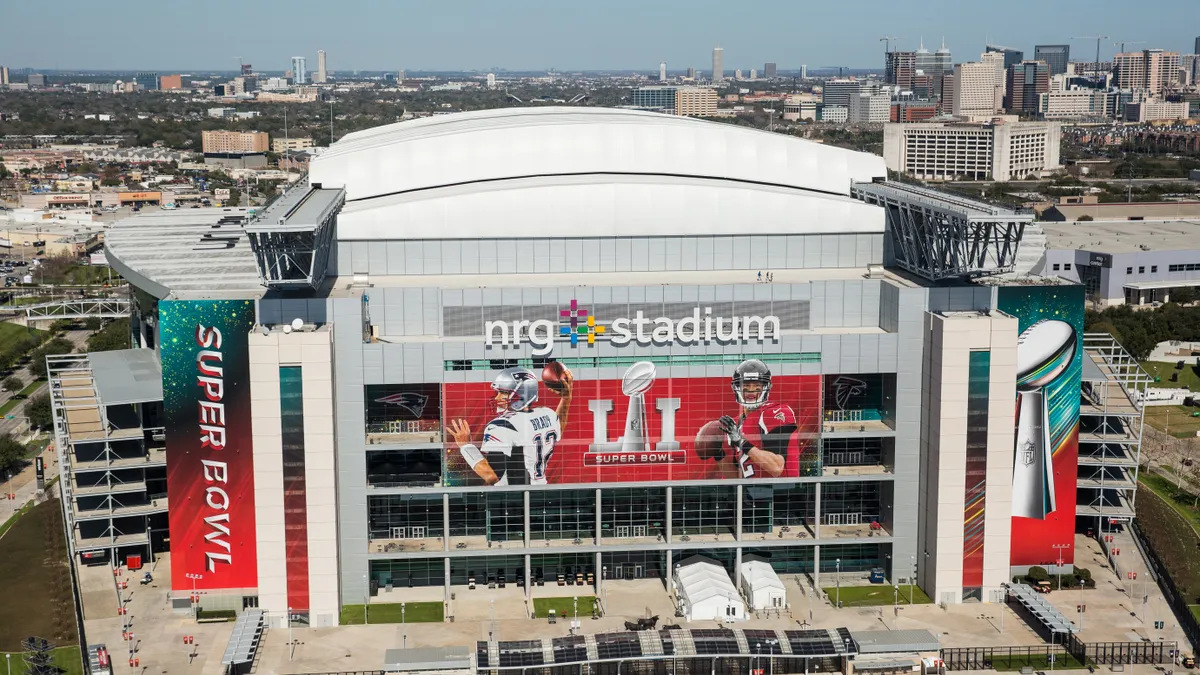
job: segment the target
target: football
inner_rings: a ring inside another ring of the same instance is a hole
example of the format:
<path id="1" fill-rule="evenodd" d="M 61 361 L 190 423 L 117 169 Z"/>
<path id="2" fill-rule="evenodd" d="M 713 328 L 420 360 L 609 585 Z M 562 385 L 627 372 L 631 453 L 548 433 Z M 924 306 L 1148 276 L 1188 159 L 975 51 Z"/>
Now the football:
<path id="1" fill-rule="evenodd" d="M 547 363 L 542 372 L 542 381 L 553 391 L 561 395 L 564 391 L 563 382 L 565 378 L 570 372 L 562 363 L 556 361 L 552 361 Z"/>
<path id="2" fill-rule="evenodd" d="M 627 396 L 631 396 L 645 392 L 652 384 L 655 378 L 655 365 L 648 361 L 639 361 L 631 365 L 627 370 L 622 381 L 622 391 Z"/>
<path id="3" fill-rule="evenodd" d="M 1050 384 L 1066 370 L 1073 360 L 1076 348 L 1076 332 L 1070 324 L 1057 320 L 1043 320 L 1037 322 L 1022 332 L 1018 339 L 1017 354 L 1017 386 L 1019 390 L 1028 391 L 1040 389 Z"/>
<path id="4" fill-rule="evenodd" d="M 702 460 L 717 459 L 729 452 L 726 435 L 721 429 L 718 421 L 713 420 L 705 424 L 696 435 L 694 449 L 697 456 Z"/>

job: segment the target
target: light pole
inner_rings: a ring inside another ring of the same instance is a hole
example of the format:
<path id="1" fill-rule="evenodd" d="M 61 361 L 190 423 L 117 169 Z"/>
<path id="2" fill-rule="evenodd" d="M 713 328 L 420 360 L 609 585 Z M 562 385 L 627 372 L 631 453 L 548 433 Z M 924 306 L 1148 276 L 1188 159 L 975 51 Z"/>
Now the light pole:
<path id="1" fill-rule="evenodd" d="M 893 606 L 894 620 L 894 626 L 898 631 L 898 591 L 899 593 L 898 585 L 894 585 L 894 602 Z"/>
<path id="2" fill-rule="evenodd" d="M 915 560 L 915 554 L 910 556 L 911 567 L 910 584 L 910 606 L 913 605 L 913 588 L 916 583 L 916 578 L 917 570 Z"/>
<path id="3" fill-rule="evenodd" d="M 369 578 L 368 574 L 364 574 L 364 625 L 368 625 L 368 616 L 369 594 L 370 591 Z"/>
<path id="4" fill-rule="evenodd" d="M 289 639 L 288 643 L 289 647 L 289 661 L 293 661 L 294 651 L 294 643 L 292 625 L 292 609 L 289 605 L 287 609 L 287 621 L 289 633 Z"/>
<path id="5" fill-rule="evenodd" d="M 402 619 L 401 623 L 402 629 L 402 648 L 406 648 L 406 627 L 405 623 L 406 611 L 406 603 L 402 602 L 401 604 L 402 614 Z"/>
<path id="6" fill-rule="evenodd" d="M 773 665 L 774 647 L 778 644 L 778 640 L 770 639 L 766 642 L 769 647 L 768 666 L 768 675 L 773 675 Z"/>
<path id="7" fill-rule="evenodd" d="M 1061 591 L 1062 564 L 1063 554 L 1063 550 L 1070 548 L 1070 544 L 1055 544 L 1051 547 L 1057 550 L 1057 564 L 1056 575 L 1058 579 L 1058 590 Z"/>
<path id="8" fill-rule="evenodd" d="M 840 609 L 840 557 L 835 560 L 836 569 L 835 582 L 836 586 L 835 595 L 835 607 Z"/>
<path id="9" fill-rule="evenodd" d="M 494 599 L 489 601 L 490 609 L 489 641 L 493 640 L 495 624 L 494 613 Z"/>
<path id="10" fill-rule="evenodd" d="M 198 610 L 199 606 L 197 592 L 197 581 L 203 578 L 203 574 L 193 573 L 186 573 L 185 577 L 191 580 L 193 588 L 191 597 L 190 598 L 192 602 L 194 618 L 198 621 Z"/>

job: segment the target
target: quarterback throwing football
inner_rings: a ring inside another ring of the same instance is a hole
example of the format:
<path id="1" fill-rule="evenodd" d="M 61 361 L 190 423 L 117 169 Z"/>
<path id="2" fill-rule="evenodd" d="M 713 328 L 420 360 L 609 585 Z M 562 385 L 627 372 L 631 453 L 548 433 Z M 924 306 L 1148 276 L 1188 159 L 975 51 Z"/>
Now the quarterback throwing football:
<path id="1" fill-rule="evenodd" d="M 731 386 L 739 407 L 739 417 L 723 416 L 717 421 L 733 454 L 731 458 L 716 457 L 718 465 L 726 475 L 739 478 L 799 476 L 800 452 L 796 415 L 789 405 L 768 400 L 772 386 L 770 370 L 761 360 L 749 359 L 741 363 L 734 371 Z"/>
<path id="2" fill-rule="evenodd" d="M 561 438 L 566 425 L 572 394 L 573 376 L 566 370 L 557 386 L 561 397 L 556 409 L 535 405 L 538 398 L 538 379 L 532 371 L 524 368 L 510 368 L 501 372 L 492 384 L 497 416 L 486 425 L 480 445 L 473 444 L 469 425 L 464 419 L 455 419 L 449 425 L 449 432 L 454 445 L 469 466 L 487 485 L 543 485 L 547 483 L 546 474 L 556 444 Z"/>

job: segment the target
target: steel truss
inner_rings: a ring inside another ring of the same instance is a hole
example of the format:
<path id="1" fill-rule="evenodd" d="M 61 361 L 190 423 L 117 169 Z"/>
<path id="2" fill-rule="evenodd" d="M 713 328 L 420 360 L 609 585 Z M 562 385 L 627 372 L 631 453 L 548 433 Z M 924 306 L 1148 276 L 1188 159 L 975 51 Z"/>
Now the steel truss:
<path id="1" fill-rule="evenodd" d="M 319 185 L 311 185 L 303 178 L 248 223 L 245 228 L 250 240 L 260 275 L 267 286 L 284 289 L 317 288 L 324 281 L 337 215 L 345 201 L 345 192 L 341 189 L 324 189 Z"/>
<path id="2" fill-rule="evenodd" d="M 1014 269 L 1018 249 L 1026 224 L 1032 222 L 1033 216 L 925 188 L 899 183 L 855 183 L 850 190 L 853 197 L 885 208 L 892 259 L 887 262 L 932 281 L 1007 273 Z"/>
<path id="3" fill-rule="evenodd" d="M 94 318 L 119 318 L 130 316 L 130 300 L 122 298 L 101 298 L 95 299 L 65 300 L 26 306 L 26 317 L 28 321 Z"/>

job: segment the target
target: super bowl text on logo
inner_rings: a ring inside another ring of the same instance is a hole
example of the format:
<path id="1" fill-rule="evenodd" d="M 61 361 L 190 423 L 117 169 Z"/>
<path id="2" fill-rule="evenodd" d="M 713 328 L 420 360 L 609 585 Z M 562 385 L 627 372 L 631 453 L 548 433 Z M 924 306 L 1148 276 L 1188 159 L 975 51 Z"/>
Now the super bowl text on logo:
<path id="1" fill-rule="evenodd" d="M 196 354 L 197 384 L 203 396 L 198 399 L 198 413 L 201 447 L 216 453 L 226 449 L 224 393 L 222 338 L 220 330 L 214 327 L 207 328 L 202 324 L 197 324 L 195 332 L 196 344 L 202 349 Z M 204 538 L 209 548 L 204 551 L 206 570 L 215 573 L 217 563 L 232 565 L 232 548 L 228 540 L 231 535 L 230 498 L 224 487 L 229 483 L 228 463 L 221 460 L 201 458 L 205 483 L 205 502 L 211 512 L 203 518 L 209 529 Z"/>
<path id="2" fill-rule="evenodd" d="M 572 301 L 569 310 L 561 310 L 559 315 L 569 320 L 570 325 L 556 328 L 556 324 L 551 320 L 484 321 L 484 345 L 515 346 L 527 341 L 533 348 L 533 355 L 546 355 L 552 351 L 556 333 L 576 345 L 580 336 L 586 336 L 588 344 L 593 344 L 597 336 L 606 334 L 609 344 L 623 346 L 631 342 L 665 344 L 670 343 L 691 344 L 710 342 L 732 342 L 740 340 L 765 340 L 779 337 L 780 321 L 776 315 L 729 317 L 713 316 L 711 307 L 695 307 L 690 315 L 676 319 L 671 317 L 648 318 L 641 309 L 632 317 L 620 317 L 612 320 L 608 328 L 598 324 L 595 316 L 579 308 L 577 301 Z"/>

